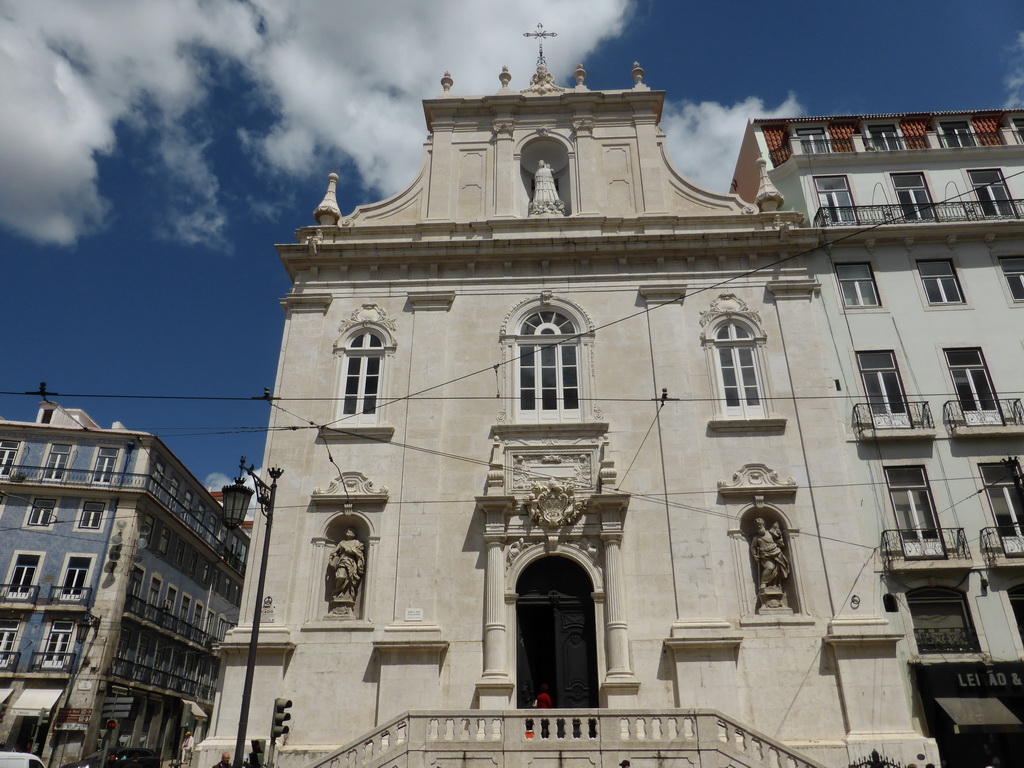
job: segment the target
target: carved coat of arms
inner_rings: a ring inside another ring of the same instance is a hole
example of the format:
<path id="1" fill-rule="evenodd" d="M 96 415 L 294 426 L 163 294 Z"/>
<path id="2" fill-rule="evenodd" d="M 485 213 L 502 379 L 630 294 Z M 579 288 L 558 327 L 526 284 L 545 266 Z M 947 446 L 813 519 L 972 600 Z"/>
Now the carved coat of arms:
<path id="1" fill-rule="evenodd" d="M 585 500 L 576 500 L 572 481 L 560 482 L 554 479 L 546 482 L 535 482 L 531 489 L 531 496 L 523 502 L 531 520 L 537 524 L 555 527 L 571 525 L 580 517 L 586 506 Z"/>

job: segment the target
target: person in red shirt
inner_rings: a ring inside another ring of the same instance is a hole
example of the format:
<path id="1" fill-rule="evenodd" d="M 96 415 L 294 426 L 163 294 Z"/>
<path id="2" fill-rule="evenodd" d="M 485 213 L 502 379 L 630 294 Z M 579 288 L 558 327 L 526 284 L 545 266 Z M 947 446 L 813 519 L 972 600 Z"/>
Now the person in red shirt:
<path id="1" fill-rule="evenodd" d="M 548 692 L 549 688 L 547 683 L 542 683 L 540 687 L 540 691 L 537 696 L 536 701 L 536 708 L 552 708 L 553 706 L 552 700 Z"/>

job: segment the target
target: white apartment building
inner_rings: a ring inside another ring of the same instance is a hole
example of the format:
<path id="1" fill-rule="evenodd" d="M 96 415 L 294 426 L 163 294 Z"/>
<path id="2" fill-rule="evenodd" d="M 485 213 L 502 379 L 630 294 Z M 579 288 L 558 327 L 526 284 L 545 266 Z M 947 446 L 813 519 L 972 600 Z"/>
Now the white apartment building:
<path id="1" fill-rule="evenodd" d="M 1015 765 L 1024 751 L 1024 489 L 1018 457 L 1024 445 L 1024 112 L 981 111 L 755 120 L 748 127 L 735 173 L 735 190 L 749 200 L 767 187 L 785 196 L 783 209 L 803 212 L 817 231 L 819 246 L 800 259 L 821 286 L 821 305 L 827 314 L 829 362 L 835 378 L 834 396 L 845 402 L 844 444 L 856 477 L 854 514 L 875 526 L 879 557 L 872 563 L 890 623 L 905 637 L 897 644 L 901 667 L 918 729 L 936 739 L 948 766 Z"/>

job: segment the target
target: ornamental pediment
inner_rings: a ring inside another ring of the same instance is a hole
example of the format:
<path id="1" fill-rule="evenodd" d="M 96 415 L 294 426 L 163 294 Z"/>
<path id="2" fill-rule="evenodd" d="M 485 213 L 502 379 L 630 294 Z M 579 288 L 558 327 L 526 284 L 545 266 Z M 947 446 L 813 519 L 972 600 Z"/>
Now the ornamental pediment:
<path id="1" fill-rule="evenodd" d="M 743 466 L 733 474 L 731 480 L 718 480 L 718 491 L 724 496 L 751 495 L 762 498 L 769 497 L 790 497 L 795 494 L 798 486 L 795 480 L 791 477 L 784 479 L 780 478 L 777 472 L 766 465 L 761 463 L 750 463 Z"/>

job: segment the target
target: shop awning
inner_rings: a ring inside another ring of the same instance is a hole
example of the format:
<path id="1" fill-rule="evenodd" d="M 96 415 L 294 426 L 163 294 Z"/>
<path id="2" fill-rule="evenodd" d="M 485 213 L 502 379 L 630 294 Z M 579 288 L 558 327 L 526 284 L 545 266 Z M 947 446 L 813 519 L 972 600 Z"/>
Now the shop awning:
<path id="1" fill-rule="evenodd" d="M 187 699 L 181 699 L 182 702 L 186 709 L 190 709 L 193 716 L 197 719 L 207 719 L 208 715 L 204 712 L 197 702 Z"/>
<path id="2" fill-rule="evenodd" d="M 34 688 L 24 690 L 11 707 L 14 716 L 37 716 L 41 710 L 49 711 L 64 692 L 64 688 Z"/>
<path id="3" fill-rule="evenodd" d="M 10 695 L 13 691 L 13 688 L 0 688 L 0 704 L 2 704 Z"/>
<path id="4" fill-rule="evenodd" d="M 960 734 L 977 733 L 1024 732 L 1024 724 L 997 698 L 936 698 L 935 700 L 954 722 L 954 733 Z"/>

